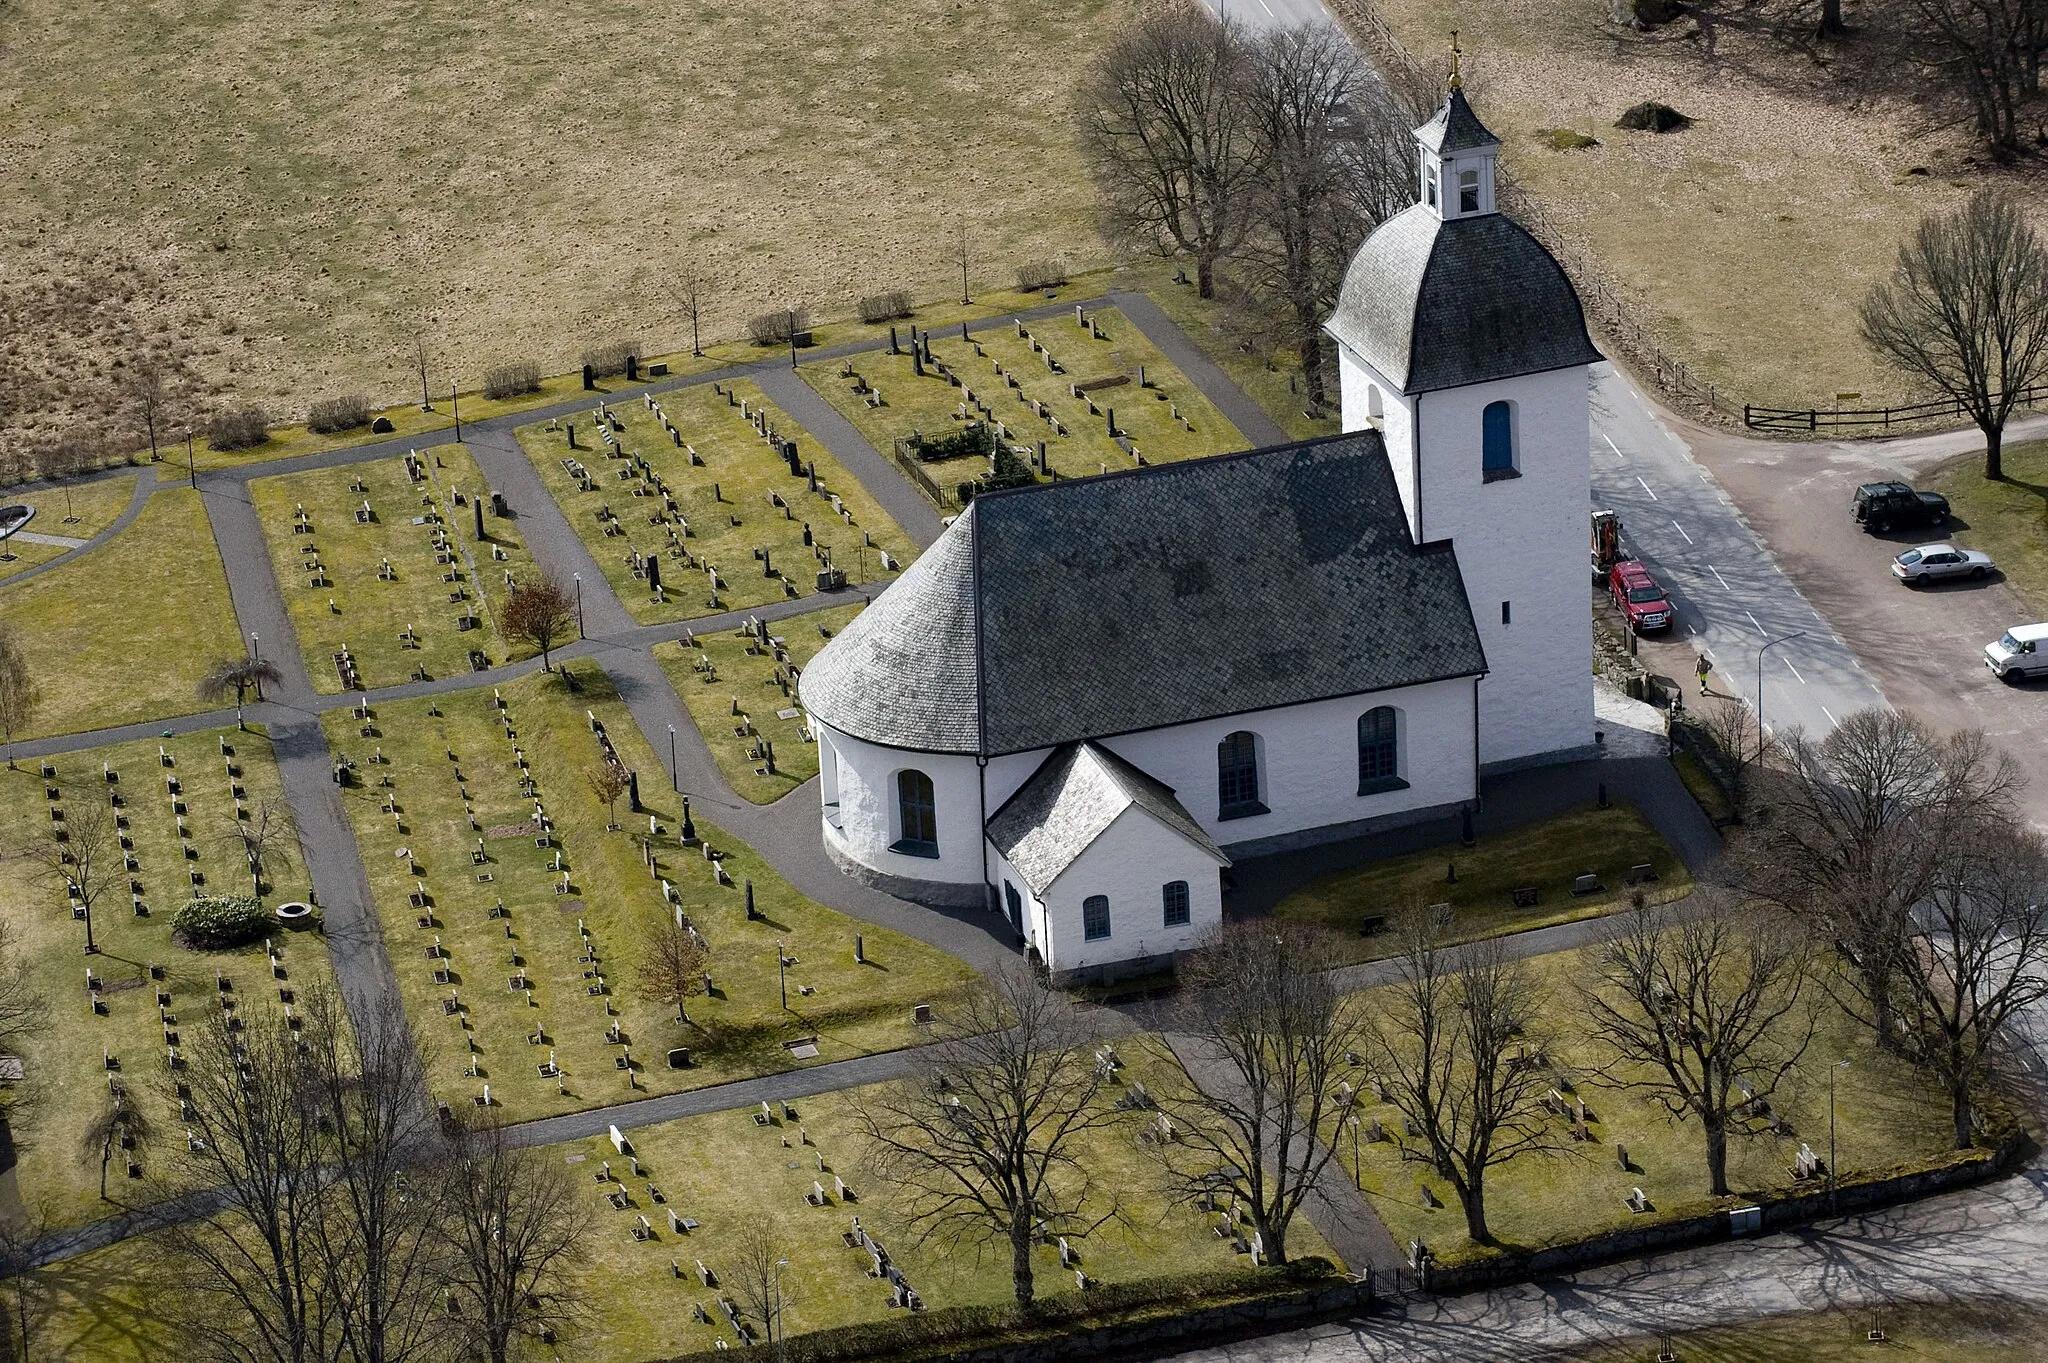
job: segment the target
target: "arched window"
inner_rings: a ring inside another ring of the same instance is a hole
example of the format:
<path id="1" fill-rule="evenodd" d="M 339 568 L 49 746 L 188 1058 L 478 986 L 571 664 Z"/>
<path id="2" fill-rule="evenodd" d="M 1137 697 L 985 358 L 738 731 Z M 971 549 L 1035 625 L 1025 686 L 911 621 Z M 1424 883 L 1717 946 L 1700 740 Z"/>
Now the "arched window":
<path id="1" fill-rule="evenodd" d="M 1358 719 L 1357 734 L 1359 778 L 1359 794 L 1368 794 L 1407 787 L 1400 771 L 1398 712 L 1392 707 L 1381 706 L 1367 711 Z"/>
<path id="2" fill-rule="evenodd" d="M 1438 168 L 1434 165 L 1426 165 L 1425 170 L 1425 201 L 1428 207 L 1435 209 L 1438 205 Z"/>
<path id="3" fill-rule="evenodd" d="M 1084 939 L 1091 941 L 1110 938 L 1111 932 L 1109 902 L 1105 895 L 1092 895 L 1083 900 L 1083 912 Z"/>
<path id="4" fill-rule="evenodd" d="M 891 850 L 910 855 L 936 858 L 939 854 L 937 842 L 934 787 L 929 775 L 909 768 L 898 773 L 897 784 L 900 835 Z"/>
<path id="5" fill-rule="evenodd" d="M 1369 420 L 1380 421 L 1384 419 L 1384 406 L 1382 393 L 1377 384 L 1367 384 L 1367 416 Z"/>
<path id="6" fill-rule="evenodd" d="M 1190 899 L 1188 882 L 1182 880 L 1165 883 L 1162 889 L 1163 911 L 1163 926 L 1168 927 L 1184 926 L 1190 923 Z"/>
<path id="7" fill-rule="evenodd" d="M 1505 401 L 1494 401 L 1485 407 L 1482 415 L 1483 473 L 1486 480 L 1518 476 L 1510 404 Z"/>
<path id="8" fill-rule="evenodd" d="M 1229 819 L 1270 812 L 1261 800 L 1256 736 L 1248 731 L 1238 731 L 1227 736 L 1218 746 L 1219 819 Z"/>

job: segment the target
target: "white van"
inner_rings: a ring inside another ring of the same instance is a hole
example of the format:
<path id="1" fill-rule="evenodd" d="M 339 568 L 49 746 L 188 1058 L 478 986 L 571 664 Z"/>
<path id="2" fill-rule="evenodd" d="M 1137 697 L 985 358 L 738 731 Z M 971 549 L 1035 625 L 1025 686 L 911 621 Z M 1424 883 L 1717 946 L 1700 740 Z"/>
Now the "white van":
<path id="1" fill-rule="evenodd" d="M 1984 653 L 1986 664 L 1999 678 L 2009 680 L 2048 673 L 2048 623 L 2011 626 L 1997 641 L 1985 646 Z"/>

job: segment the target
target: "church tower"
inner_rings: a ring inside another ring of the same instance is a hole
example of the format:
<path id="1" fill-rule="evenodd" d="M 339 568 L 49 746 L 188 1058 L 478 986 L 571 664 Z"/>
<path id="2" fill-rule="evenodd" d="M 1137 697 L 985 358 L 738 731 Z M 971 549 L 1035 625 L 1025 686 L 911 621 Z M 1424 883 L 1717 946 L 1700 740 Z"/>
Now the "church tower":
<path id="1" fill-rule="evenodd" d="M 1568 277 L 1544 248 L 1496 207 L 1498 141 L 1479 120 L 1459 85 L 1454 57 L 1449 93 L 1438 113 L 1416 131 L 1418 202 L 1373 231 L 1351 262 L 1327 330 L 1339 346 L 1343 427 L 1380 429 L 1416 542 L 1452 541 L 1489 669 L 1480 687 L 1478 747 L 1481 766 L 1497 770 L 1580 755 L 1592 748 L 1591 635 L 1587 546 L 1590 490 L 1589 366 L 1602 358 L 1588 336 L 1580 303 Z"/>

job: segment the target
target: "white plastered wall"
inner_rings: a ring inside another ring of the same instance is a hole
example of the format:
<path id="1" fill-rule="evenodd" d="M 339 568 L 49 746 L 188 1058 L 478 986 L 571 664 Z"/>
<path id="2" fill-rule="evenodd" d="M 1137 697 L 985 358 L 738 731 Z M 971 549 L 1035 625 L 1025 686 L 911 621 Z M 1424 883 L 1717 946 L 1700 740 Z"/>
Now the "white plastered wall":
<path id="1" fill-rule="evenodd" d="M 1049 968 L 1063 972 L 1176 952 L 1191 947 L 1221 919 L 1221 893 L 1217 861 L 1182 835 L 1135 807 L 1126 810 L 1047 888 L 1042 901 L 1034 901 L 1032 931 Z M 1169 929 L 1163 922 L 1163 885 L 1181 879 L 1189 885 L 1190 923 Z M 1093 941 L 1085 940 L 1083 901 L 1094 894 L 1109 899 L 1111 936 Z M 1020 893 L 1030 894 L 1020 880 Z"/>
<path id="2" fill-rule="evenodd" d="M 983 883 L 980 790 L 977 764 L 970 755 L 924 754 L 872 744 L 839 732 L 812 715 L 809 722 L 819 742 L 821 767 L 835 775 L 819 783 L 824 804 L 824 835 L 829 845 L 870 870 L 905 879 L 972 885 Z M 899 837 L 896 775 L 908 767 L 924 772 L 934 783 L 939 856 L 931 858 L 891 851 L 889 845 Z"/>

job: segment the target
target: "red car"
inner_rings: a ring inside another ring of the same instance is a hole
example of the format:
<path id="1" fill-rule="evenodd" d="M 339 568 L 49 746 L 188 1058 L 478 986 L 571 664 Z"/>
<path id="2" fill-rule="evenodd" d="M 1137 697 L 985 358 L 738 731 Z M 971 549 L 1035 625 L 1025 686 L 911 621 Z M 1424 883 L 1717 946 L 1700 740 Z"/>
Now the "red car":
<path id="1" fill-rule="evenodd" d="M 1664 591 L 1639 561 L 1622 559 L 1614 564 L 1609 575 L 1609 590 L 1616 607 L 1624 614 L 1633 630 L 1640 634 L 1669 627 L 1676 614 Z"/>

